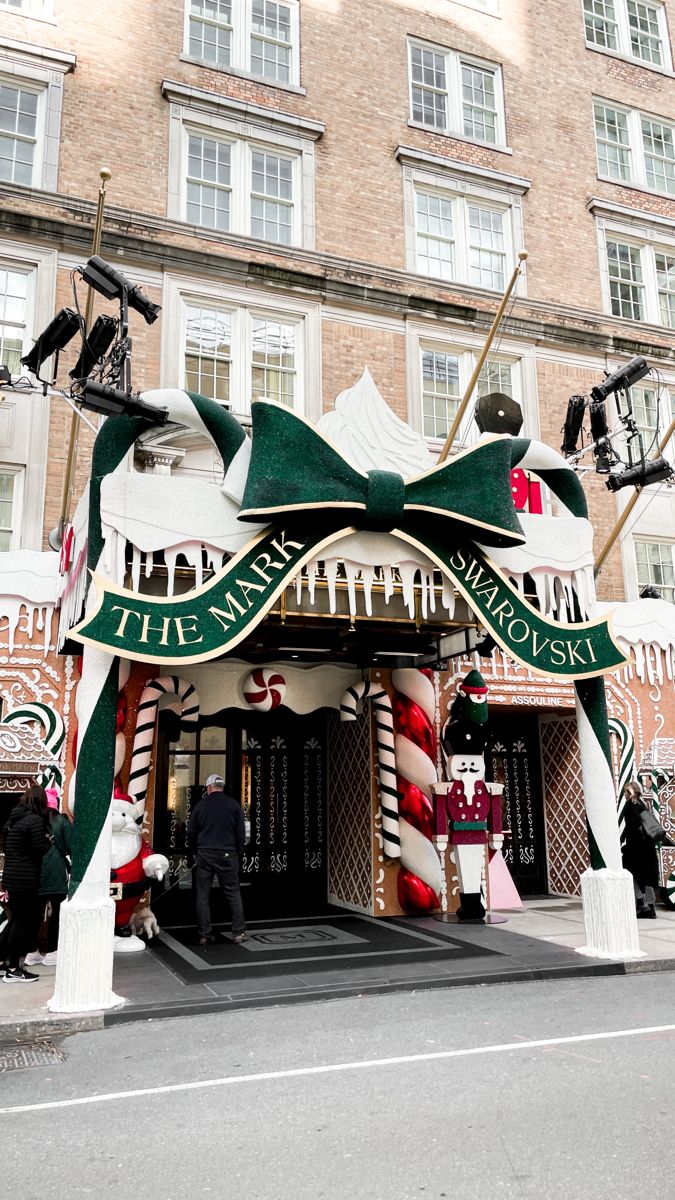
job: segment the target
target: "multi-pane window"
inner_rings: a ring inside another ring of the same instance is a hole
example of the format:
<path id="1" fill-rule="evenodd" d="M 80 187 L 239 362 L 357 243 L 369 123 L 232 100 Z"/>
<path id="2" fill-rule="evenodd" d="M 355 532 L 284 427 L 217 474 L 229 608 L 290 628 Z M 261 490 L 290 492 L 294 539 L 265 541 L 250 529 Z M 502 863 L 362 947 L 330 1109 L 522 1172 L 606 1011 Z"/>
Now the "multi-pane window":
<path id="1" fill-rule="evenodd" d="M 594 104 L 595 128 L 599 174 L 618 180 L 631 180 L 631 154 L 628 127 L 628 116 L 626 112 L 611 107 L 600 102 Z"/>
<path id="2" fill-rule="evenodd" d="M 293 160 L 288 158 L 260 151 L 252 151 L 251 232 L 255 238 L 291 245 L 293 230 Z"/>
<path id="3" fill-rule="evenodd" d="M 7 472 L 0 468 L 0 551 L 5 552 L 12 548 L 13 535 L 16 522 L 17 494 L 17 488 L 18 476 L 16 472 Z"/>
<path id="4" fill-rule="evenodd" d="M 228 232 L 231 222 L 231 159 L 232 147 L 229 143 L 191 133 L 188 137 L 188 166 L 186 204 L 186 219 L 193 224 Z"/>
<path id="5" fill-rule="evenodd" d="M 675 602 L 675 570 L 672 544 L 639 540 L 635 539 L 635 546 L 638 586 L 640 590 L 648 585 L 657 589 L 662 598 L 672 603 Z"/>
<path id="6" fill-rule="evenodd" d="M 38 138 L 38 117 L 39 93 L 26 87 L 14 85 L 0 81 L 0 180 L 27 185 L 33 184 Z"/>
<path id="7" fill-rule="evenodd" d="M 651 243 L 638 244 L 634 241 L 609 235 L 606 241 L 610 307 L 613 315 L 675 328 L 675 248 L 656 247 Z"/>
<path id="8" fill-rule="evenodd" d="M 185 342 L 185 389 L 199 393 L 227 405 L 230 403 L 230 379 L 232 343 L 231 327 L 232 323 L 231 313 L 188 305 L 186 309 Z"/>
<path id="9" fill-rule="evenodd" d="M 23 350 L 27 317 L 27 303 L 29 280 L 29 273 L 0 266 L 0 365 L 6 366 L 13 374 L 21 372 L 20 360 Z"/>
<path id="10" fill-rule="evenodd" d="M 612 315 L 639 321 L 645 320 L 645 293 L 640 248 L 626 243 L 608 239 L 607 244 L 607 257 Z"/>
<path id="11" fill-rule="evenodd" d="M 460 401 L 459 381 L 459 365 L 457 356 L 438 351 L 423 350 L 421 367 L 422 371 L 422 408 L 424 436 L 431 439 L 444 439 L 448 433 Z"/>
<path id="12" fill-rule="evenodd" d="M 252 399 L 272 399 L 294 408 L 296 389 L 296 329 L 294 325 L 253 316 L 251 326 Z"/>
<path id="13" fill-rule="evenodd" d="M 249 73 L 275 84 L 299 84 L 299 37 L 298 0 L 190 0 L 186 0 L 185 50 L 188 55 L 208 65 Z"/>
<path id="14" fill-rule="evenodd" d="M 500 393 L 513 398 L 514 392 L 512 364 L 498 360 L 490 360 L 483 366 L 478 377 L 477 386 L 477 393 L 478 397 L 494 393 Z"/>
<path id="15" fill-rule="evenodd" d="M 642 0 L 583 0 L 586 44 L 600 49 L 612 51 L 632 58 L 647 66 L 670 68 L 671 63 L 664 3 L 647 3 Z"/>
<path id="16" fill-rule="evenodd" d="M 479 203 L 461 196 L 444 196 L 437 192 L 415 189 L 416 247 L 416 268 L 419 273 L 448 280 L 452 280 L 495 291 L 504 291 L 507 257 L 507 215 L 506 210 Z"/>
<path id="17" fill-rule="evenodd" d="M 217 308 L 212 305 L 186 301 L 183 306 L 184 316 L 184 386 L 218 401 L 232 410 L 242 414 L 249 413 L 251 401 L 260 398 L 272 399 L 294 408 L 300 406 L 300 345 L 302 320 L 255 311 L 246 307 Z"/>
<path id="18" fill-rule="evenodd" d="M 296 191 L 299 185 L 296 181 L 298 156 L 271 152 L 242 141 L 230 141 L 187 131 L 187 169 L 185 189 L 185 219 L 195 225 L 224 232 L 232 232 L 286 245 L 294 244 L 298 240 Z"/>
<path id="19" fill-rule="evenodd" d="M 190 0 L 188 22 L 188 45 L 189 55 L 206 63 L 226 67 L 231 64 L 232 50 L 232 0 Z"/>
<path id="20" fill-rule="evenodd" d="M 597 99 L 594 104 L 595 131 L 599 176 L 648 188 L 675 196 L 675 125 L 637 110 L 619 107 Z"/>
<path id="21" fill-rule="evenodd" d="M 409 41 L 410 101 L 411 121 L 450 135 L 470 138 L 493 145 L 503 145 L 505 141 L 504 113 L 501 70 L 498 65 L 467 58 L 454 51 L 416 41 Z"/>

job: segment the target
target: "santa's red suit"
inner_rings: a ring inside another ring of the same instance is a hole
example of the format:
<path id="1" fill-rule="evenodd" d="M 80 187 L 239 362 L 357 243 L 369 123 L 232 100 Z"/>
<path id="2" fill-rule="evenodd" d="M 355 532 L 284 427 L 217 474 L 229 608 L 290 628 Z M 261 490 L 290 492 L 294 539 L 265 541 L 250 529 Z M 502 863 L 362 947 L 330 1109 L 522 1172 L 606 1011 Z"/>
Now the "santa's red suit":
<path id="1" fill-rule="evenodd" d="M 154 853 L 151 848 L 145 841 L 141 841 L 140 850 L 130 861 L 119 867 L 111 869 L 111 884 L 121 884 L 122 899 L 116 899 L 115 912 L 115 927 L 116 931 L 129 925 L 131 918 L 140 898 L 148 889 L 150 881 L 144 872 L 143 861 Z"/>

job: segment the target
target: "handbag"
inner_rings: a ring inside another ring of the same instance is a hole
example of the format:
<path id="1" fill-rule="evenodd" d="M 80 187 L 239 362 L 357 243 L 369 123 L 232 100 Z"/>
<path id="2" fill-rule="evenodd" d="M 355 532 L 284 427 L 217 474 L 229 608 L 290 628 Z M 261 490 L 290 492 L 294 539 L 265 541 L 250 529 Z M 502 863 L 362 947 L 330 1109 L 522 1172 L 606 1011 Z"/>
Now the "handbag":
<path id="1" fill-rule="evenodd" d="M 651 810 L 647 809 L 640 814 L 640 822 L 643 831 L 648 838 L 656 844 L 665 840 L 669 842 L 668 834 Z"/>

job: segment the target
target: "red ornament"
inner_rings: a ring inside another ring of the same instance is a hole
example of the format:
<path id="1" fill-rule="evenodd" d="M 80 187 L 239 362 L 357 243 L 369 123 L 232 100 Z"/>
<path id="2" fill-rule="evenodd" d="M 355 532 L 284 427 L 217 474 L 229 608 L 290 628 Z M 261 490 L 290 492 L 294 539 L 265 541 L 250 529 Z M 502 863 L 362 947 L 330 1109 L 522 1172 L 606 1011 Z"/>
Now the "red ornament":
<path id="1" fill-rule="evenodd" d="M 398 775 L 397 780 L 397 787 L 400 795 L 399 806 L 400 815 L 423 834 L 427 838 L 431 840 L 435 833 L 434 811 L 432 802 L 423 791 L 410 781 Z"/>
<path id="2" fill-rule="evenodd" d="M 401 866 L 397 880 L 397 885 L 399 904 L 405 911 L 428 912 L 439 907 L 439 899 L 430 887 L 425 882 L 405 868 Z"/>
<path id="3" fill-rule="evenodd" d="M 120 732 L 125 725 L 127 712 L 127 698 L 125 692 L 121 692 L 118 698 L 116 722 L 116 733 Z"/>
<path id="4" fill-rule="evenodd" d="M 397 692 L 394 699 L 393 708 L 396 731 L 418 746 L 433 762 L 436 756 L 436 739 L 433 727 L 427 716 L 418 705 Z"/>

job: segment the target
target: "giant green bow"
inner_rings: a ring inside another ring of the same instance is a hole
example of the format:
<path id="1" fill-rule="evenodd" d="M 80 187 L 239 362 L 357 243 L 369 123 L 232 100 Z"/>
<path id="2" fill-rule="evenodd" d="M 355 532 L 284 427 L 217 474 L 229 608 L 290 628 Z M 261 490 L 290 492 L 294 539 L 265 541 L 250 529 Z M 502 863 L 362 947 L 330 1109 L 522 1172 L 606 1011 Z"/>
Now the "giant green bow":
<path id="1" fill-rule="evenodd" d="M 258 401 L 252 405 L 253 433 L 252 455 L 240 517 L 245 520 L 268 521 L 283 518 L 294 512 L 334 510 L 341 523 L 381 531 L 419 527 L 419 516 L 442 518 L 462 527 L 453 536 L 471 537 L 486 545 L 505 546 L 522 543 L 525 539 L 515 511 L 510 484 L 511 439 L 496 435 L 461 453 L 454 458 L 406 481 L 396 472 L 374 470 L 364 473 L 354 468 L 320 432 L 288 408 L 272 401 Z"/>

